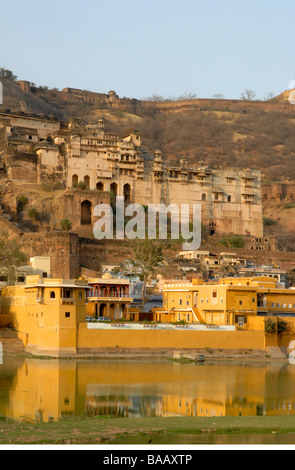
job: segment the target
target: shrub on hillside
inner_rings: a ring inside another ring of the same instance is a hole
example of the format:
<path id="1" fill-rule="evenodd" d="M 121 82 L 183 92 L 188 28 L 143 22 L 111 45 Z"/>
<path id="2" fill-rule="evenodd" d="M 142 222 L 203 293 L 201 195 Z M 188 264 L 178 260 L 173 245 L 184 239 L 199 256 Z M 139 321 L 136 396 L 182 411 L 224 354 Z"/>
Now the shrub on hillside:
<path id="1" fill-rule="evenodd" d="M 61 227 L 63 231 L 70 231 L 72 229 L 72 225 L 71 221 L 70 221 L 67 219 L 63 219 L 61 222 Z"/>
<path id="2" fill-rule="evenodd" d="M 231 236 L 222 238 L 219 242 L 219 245 L 224 246 L 228 248 L 244 248 L 245 246 L 245 242 L 243 238 L 243 237 L 237 235 L 233 235 Z"/>
<path id="3" fill-rule="evenodd" d="M 264 226 L 267 227 L 277 225 L 278 223 L 274 220 L 268 217 L 264 217 L 263 220 Z"/>
<path id="4" fill-rule="evenodd" d="M 40 220 L 41 216 L 39 212 L 36 208 L 31 208 L 28 212 L 28 217 L 32 220 L 36 222 L 36 221 Z"/>
<path id="5" fill-rule="evenodd" d="M 23 211 L 24 209 L 24 208 L 28 202 L 28 198 L 26 196 L 22 195 L 23 196 L 19 196 L 17 200 L 17 212 L 19 213 Z"/>

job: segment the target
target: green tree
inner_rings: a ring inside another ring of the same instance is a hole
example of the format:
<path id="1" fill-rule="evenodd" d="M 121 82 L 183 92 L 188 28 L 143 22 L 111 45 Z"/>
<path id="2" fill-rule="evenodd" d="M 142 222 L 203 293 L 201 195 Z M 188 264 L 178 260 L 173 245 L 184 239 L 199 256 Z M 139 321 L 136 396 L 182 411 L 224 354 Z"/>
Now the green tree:
<path id="1" fill-rule="evenodd" d="M 277 328 L 276 324 L 273 320 L 269 319 L 265 321 L 265 332 L 271 334 L 275 334 L 277 332 Z"/>
<path id="2" fill-rule="evenodd" d="M 22 212 L 24 209 L 24 208 L 28 202 L 28 198 L 26 196 L 22 195 L 18 197 L 17 202 L 17 209 L 18 213 Z"/>
<path id="3" fill-rule="evenodd" d="M 13 74 L 13 72 L 9 70 L 2 67 L 0 69 L 0 78 L 6 79 L 9 80 L 15 81 L 17 80 L 17 76 Z"/>
<path id="4" fill-rule="evenodd" d="M 137 240 L 134 246 L 134 259 L 129 261 L 133 269 L 134 273 L 138 274 L 143 282 L 142 295 L 142 305 L 143 307 L 147 299 L 146 290 L 147 282 L 149 277 L 155 274 L 163 265 L 164 260 L 162 243 L 158 241 L 150 240 Z"/>
<path id="5" fill-rule="evenodd" d="M 280 335 L 288 330 L 288 326 L 287 322 L 283 321 L 279 321 L 278 324 L 278 334 Z"/>
<path id="6" fill-rule="evenodd" d="M 28 212 L 28 217 L 32 220 L 36 222 L 36 221 L 40 220 L 40 216 L 41 218 L 39 211 L 34 207 L 35 208 L 31 208 Z"/>
<path id="7" fill-rule="evenodd" d="M 70 231 L 72 229 L 72 225 L 71 221 L 70 221 L 67 219 L 63 219 L 61 222 L 61 226 L 62 230 L 66 231 Z"/>

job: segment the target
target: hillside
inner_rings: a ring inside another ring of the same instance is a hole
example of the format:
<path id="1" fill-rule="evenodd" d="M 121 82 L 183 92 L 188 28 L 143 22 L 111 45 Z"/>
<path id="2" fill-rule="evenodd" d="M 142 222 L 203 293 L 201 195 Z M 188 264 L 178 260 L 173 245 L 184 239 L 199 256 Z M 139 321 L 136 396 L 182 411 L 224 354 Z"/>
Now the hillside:
<path id="1" fill-rule="evenodd" d="M 108 122 L 113 131 L 121 134 L 130 128 L 135 128 L 142 133 L 144 145 L 151 153 L 160 148 L 165 156 L 167 163 L 176 163 L 184 155 L 192 165 L 201 160 L 213 165 L 260 168 L 265 182 L 287 182 L 295 179 L 295 107 L 277 108 L 275 102 L 286 102 L 287 91 L 273 100 L 274 105 L 267 108 L 258 102 L 249 103 L 237 102 L 234 107 L 226 107 L 223 100 L 207 100 L 212 104 L 201 107 L 196 106 L 175 108 L 175 112 L 168 111 L 158 112 L 152 105 L 148 108 L 142 108 L 140 116 L 117 109 L 103 109 L 99 105 L 87 102 L 75 102 L 75 100 L 65 100 L 64 95 L 56 90 L 48 90 L 44 88 L 35 88 L 31 94 L 21 90 L 17 82 L 4 80 L 4 108 L 14 111 L 47 115 L 52 114 L 58 119 L 68 120 L 77 116 L 86 122 L 92 122 L 103 116 Z"/>
<path id="2" fill-rule="evenodd" d="M 268 102 L 246 102 L 219 100 L 205 100 L 207 105 L 196 105 L 197 100 L 169 103 L 144 103 L 148 105 L 140 109 L 140 115 L 124 110 L 128 108 L 128 100 L 117 100 L 117 105 L 123 104 L 122 109 L 111 107 L 107 109 L 101 104 L 67 98 L 65 94 L 56 90 L 49 90 L 44 87 L 31 89 L 29 93 L 22 89 L 17 81 L 0 79 L 4 86 L 4 104 L 1 109 L 8 109 L 12 111 L 42 115 L 52 115 L 61 120 L 69 120 L 73 118 L 80 118 L 86 122 L 95 122 L 101 117 L 105 117 L 109 129 L 121 135 L 128 129 L 135 128 L 141 132 L 144 146 L 151 152 L 161 149 L 168 164 L 176 164 L 181 157 L 186 157 L 192 165 L 202 160 L 214 166 L 227 166 L 247 168 L 251 167 L 262 171 L 264 203 L 264 216 L 276 222 L 265 225 L 265 233 L 288 239 L 288 246 L 295 246 L 293 241 L 295 206 L 295 187 L 292 183 L 295 178 L 295 107 L 281 104 L 288 103 L 289 90 Z M 89 92 L 85 92 L 86 96 L 93 95 Z"/>

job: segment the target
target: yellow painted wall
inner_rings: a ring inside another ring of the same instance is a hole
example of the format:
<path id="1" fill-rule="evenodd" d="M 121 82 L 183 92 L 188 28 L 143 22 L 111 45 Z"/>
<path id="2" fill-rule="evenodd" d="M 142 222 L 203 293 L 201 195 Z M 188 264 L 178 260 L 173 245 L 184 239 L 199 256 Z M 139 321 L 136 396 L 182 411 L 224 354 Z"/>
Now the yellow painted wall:
<path id="1" fill-rule="evenodd" d="M 125 330 L 121 329 L 99 330 L 89 330 L 86 323 L 80 323 L 78 333 L 78 349 L 91 348 L 117 348 L 115 347 L 134 349 L 149 348 L 202 349 L 204 348 L 221 349 L 265 349 L 265 335 L 263 331 L 252 331 L 230 332 L 222 331 L 218 332 L 210 331 L 178 331 L 172 330 L 168 331 L 144 330 Z"/>
<path id="2" fill-rule="evenodd" d="M 290 313 L 295 313 L 295 290 L 282 290 L 278 289 L 276 290 L 270 290 L 266 293 L 267 303 L 267 307 L 270 313 L 273 312 L 278 312 L 287 314 Z"/>
<path id="3" fill-rule="evenodd" d="M 276 279 L 268 277 L 269 276 L 261 276 L 257 277 L 227 278 L 225 278 L 219 280 L 219 284 L 238 286 L 253 286 L 271 288 L 276 288 L 277 284 L 278 281 Z"/>
<path id="4" fill-rule="evenodd" d="M 42 302 L 37 300 L 40 296 L 40 287 L 28 286 L 7 287 L 2 290 L 2 314 L 12 316 L 12 323 L 17 331 L 19 337 L 30 350 L 30 348 L 51 349 L 56 350 L 60 348 L 76 348 L 77 338 L 77 324 L 85 320 L 86 316 L 85 297 L 85 289 L 73 288 L 74 303 L 70 302 L 62 301 L 62 294 L 60 286 L 42 286 L 43 293 Z M 55 292 L 55 298 L 51 298 L 51 292 Z"/>
<path id="5" fill-rule="evenodd" d="M 254 291 L 236 291 L 228 290 L 227 295 L 227 309 L 235 312 L 239 312 L 239 314 L 243 314 L 243 312 L 247 312 L 248 315 L 257 315 L 257 293 Z"/>
<path id="6" fill-rule="evenodd" d="M 260 331 L 265 331 L 265 317 L 255 316 L 250 316 L 249 318 L 248 316 L 248 321 L 246 325 L 245 324 L 245 328 L 249 330 Z"/>

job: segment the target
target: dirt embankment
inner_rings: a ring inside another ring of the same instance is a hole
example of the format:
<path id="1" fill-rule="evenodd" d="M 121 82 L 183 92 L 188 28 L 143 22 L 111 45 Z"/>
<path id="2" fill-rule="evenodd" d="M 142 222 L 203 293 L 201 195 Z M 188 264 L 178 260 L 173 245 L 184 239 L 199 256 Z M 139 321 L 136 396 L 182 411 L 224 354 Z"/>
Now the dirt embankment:
<path id="1" fill-rule="evenodd" d="M 25 353 L 25 348 L 23 343 L 18 337 L 16 332 L 9 330 L 5 329 L 1 329 L 0 332 L 0 342 L 2 343 L 4 356 L 5 355 L 17 355 Z"/>

